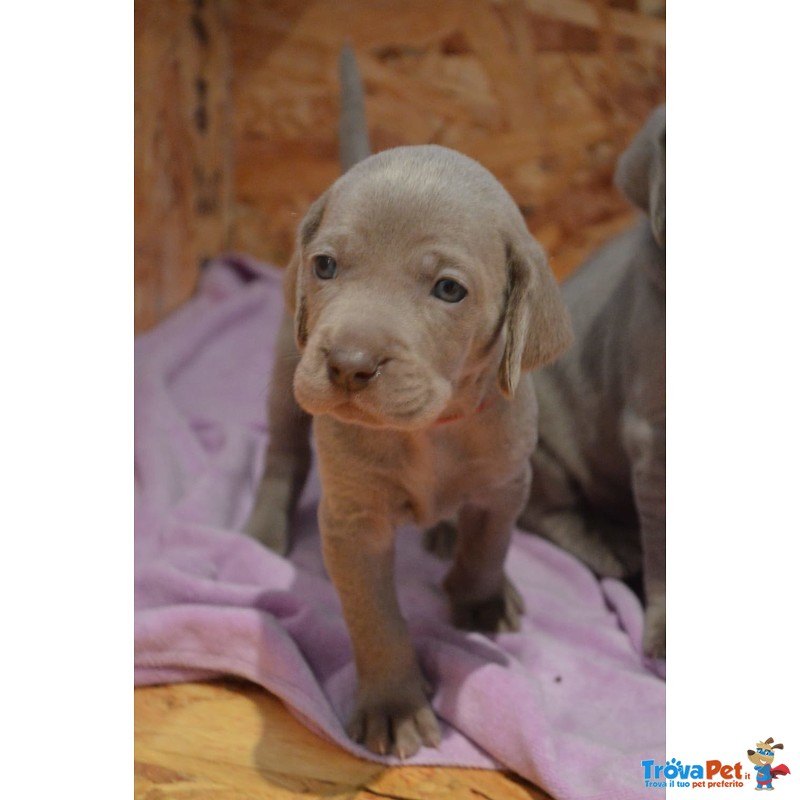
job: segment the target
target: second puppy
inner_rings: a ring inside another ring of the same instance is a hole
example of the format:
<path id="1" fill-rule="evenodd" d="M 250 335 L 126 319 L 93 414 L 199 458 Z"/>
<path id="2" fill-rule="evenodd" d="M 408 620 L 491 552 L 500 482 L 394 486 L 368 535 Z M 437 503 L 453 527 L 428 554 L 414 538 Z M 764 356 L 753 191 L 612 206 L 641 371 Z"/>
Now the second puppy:
<path id="1" fill-rule="evenodd" d="M 626 577 L 642 572 L 645 597 L 643 648 L 647 656 L 666 657 L 666 359 L 665 336 L 666 304 L 666 108 L 656 109 L 619 160 L 615 180 L 624 193 L 643 213 L 638 224 L 600 249 L 563 285 L 562 292 L 576 330 L 576 345 L 557 362 L 536 374 L 536 390 L 541 409 L 539 445 L 533 457 L 533 491 L 521 523 L 579 557 L 601 576 Z"/>

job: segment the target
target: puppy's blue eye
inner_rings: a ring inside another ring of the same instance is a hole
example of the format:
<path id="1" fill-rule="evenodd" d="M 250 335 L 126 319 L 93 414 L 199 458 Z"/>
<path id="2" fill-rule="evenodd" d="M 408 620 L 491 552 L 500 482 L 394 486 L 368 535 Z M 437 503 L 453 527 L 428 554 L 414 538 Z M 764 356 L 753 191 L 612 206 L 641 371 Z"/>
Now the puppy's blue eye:
<path id="1" fill-rule="evenodd" d="M 464 299 L 468 293 L 467 289 L 453 279 L 443 278 L 436 282 L 433 288 L 432 294 L 437 298 L 445 302 L 452 303 L 457 303 Z"/>
<path id="2" fill-rule="evenodd" d="M 336 261 L 333 257 L 326 255 L 316 255 L 313 260 L 313 266 L 315 275 L 322 280 L 329 280 L 335 277 L 337 270 L 337 265 Z"/>

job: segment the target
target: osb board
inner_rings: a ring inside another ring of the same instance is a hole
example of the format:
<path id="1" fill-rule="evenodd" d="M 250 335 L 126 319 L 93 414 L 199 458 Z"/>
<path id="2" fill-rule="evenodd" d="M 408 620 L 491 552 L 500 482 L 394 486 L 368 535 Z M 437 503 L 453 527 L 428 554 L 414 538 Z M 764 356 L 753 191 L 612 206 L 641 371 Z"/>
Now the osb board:
<path id="1" fill-rule="evenodd" d="M 135 326 L 138 331 L 151 327 L 190 295 L 196 283 L 199 263 L 219 253 L 229 240 L 230 222 L 232 140 L 230 134 L 229 28 L 226 3 L 197 0 L 136 0 L 134 7 L 135 61 Z"/>
<path id="2" fill-rule="evenodd" d="M 387 767 L 354 757 L 301 725 L 278 699 L 257 686 L 239 681 L 210 682 L 138 688 L 134 693 L 135 725 L 134 771 L 136 800 L 250 800 L 258 797 L 273 800 L 374 800 L 379 797 L 397 800 L 478 800 L 550 800 L 549 796 L 525 780 L 507 772 L 437 767 Z"/>
<path id="3" fill-rule="evenodd" d="M 521 207 L 529 225 L 548 250 L 555 273 L 562 278 L 593 249 L 628 224 L 633 211 L 611 185 L 615 159 L 650 112 L 665 96 L 664 4 L 658 0 L 282 0 L 177 0 L 165 3 L 143 0 L 137 5 L 138 40 L 165 42 L 150 6 L 181 20 L 172 23 L 184 33 L 173 38 L 168 60 L 174 73 L 187 74 L 205 57 L 206 72 L 228 69 L 229 82 L 214 72 L 208 82 L 228 91 L 228 103 L 217 105 L 219 130 L 227 131 L 227 140 L 198 154 L 183 143 L 153 154 L 152 141 L 137 142 L 137 160 L 144 151 L 157 175 L 160 161 L 172 192 L 172 215 L 165 218 L 158 188 L 144 199 L 142 209 L 152 211 L 141 226 L 137 216 L 137 269 L 140 251 L 151 255 L 136 277 L 166 293 L 153 314 L 136 313 L 141 328 L 185 297 L 201 256 L 226 249 L 240 250 L 280 265 L 287 261 L 297 225 L 308 206 L 338 175 L 336 125 L 338 109 L 337 57 L 345 38 L 353 44 L 366 85 L 368 121 L 374 148 L 432 142 L 454 147 L 479 160 L 501 180 Z M 230 187 L 210 228 L 181 196 L 191 193 L 198 171 L 212 172 L 220 165 L 221 185 Z M 184 101 L 171 111 L 179 141 L 181 120 L 192 131 L 192 80 L 184 79 Z M 202 15 L 216 44 L 217 62 L 193 31 L 192 16 Z M 164 108 L 170 87 L 161 83 L 153 98 L 137 90 L 137 117 L 159 101 Z M 152 57 L 141 58 L 137 47 L 137 71 L 153 72 Z M 168 139 L 174 133 L 161 124 L 161 134 Z M 183 139 L 190 144 L 198 137 L 192 132 Z"/>

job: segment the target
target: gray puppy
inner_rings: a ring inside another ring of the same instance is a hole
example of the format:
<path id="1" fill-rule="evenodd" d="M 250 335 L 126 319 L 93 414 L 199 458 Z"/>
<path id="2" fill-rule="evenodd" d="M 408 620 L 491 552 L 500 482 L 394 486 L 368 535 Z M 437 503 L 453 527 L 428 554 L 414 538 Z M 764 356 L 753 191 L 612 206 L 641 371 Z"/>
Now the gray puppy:
<path id="1" fill-rule="evenodd" d="M 529 232 L 516 204 L 494 177 L 476 162 L 443 146 L 398 147 L 358 161 L 314 203 L 299 228 L 295 252 L 285 273 L 285 297 L 292 321 L 284 323 L 271 396 L 271 449 L 249 531 L 284 550 L 288 543 L 288 512 L 307 468 L 307 443 L 302 440 L 304 421 L 291 409 L 291 388 L 300 407 L 312 417 L 322 489 L 318 518 L 326 567 L 337 590 L 351 638 L 358 675 L 356 706 L 348 726 L 349 734 L 375 752 L 409 757 L 423 745 L 436 746 L 441 737 L 395 590 L 393 574 L 394 529 L 408 523 L 427 527 L 447 518 L 456 520 L 455 558 L 444 585 L 457 626 L 488 631 L 517 629 L 523 604 L 505 575 L 504 564 L 512 528 L 529 495 L 531 454 L 536 443 L 537 409 L 530 371 L 558 356 L 573 340 L 568 318 L 542 249 Z M 292 332 L 298 355 L 290 350 Z"/>
<path id="2" fill-rule="evenodd" d="M 539 443 L 532 460 L 534 475 L 530 502 L 519 522 L 579 557 L 599 575 L 621 577 L 643 573 L 646 606 L 643 647 L 646 655 L 662 657 L 666 654 L 665 576 L 665 293 L 666 230 L 665 207 L 665 107 L 655 110 L 618 163 L 615 181 L 624 194 L 647 215 L 635 227 L 609 243 L 578 270 L 562 287 L 562 295 L 573 321 L 577 344 L 558 360 L 533 376 L 540 408 Z"/>

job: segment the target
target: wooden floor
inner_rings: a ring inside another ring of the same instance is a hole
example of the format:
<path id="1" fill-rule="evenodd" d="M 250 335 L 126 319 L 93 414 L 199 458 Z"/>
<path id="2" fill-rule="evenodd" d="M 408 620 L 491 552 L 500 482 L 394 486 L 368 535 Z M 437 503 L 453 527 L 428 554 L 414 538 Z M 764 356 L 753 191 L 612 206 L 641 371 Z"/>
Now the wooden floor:
<path id="1" fill-rule="evenodd" d="M 467 769 L 424 767 L 387 768 L 356 758 L 315 735 L 294 719 L 278 699 L 254 684 L 232 681 L 197 683 L 135 689 L 135 800 L 243 800 L 251 798 L 289 799 L 366 800 L 370 798 L 480 800 L 549 800 L 549 796 L 520 778 L 509 773 Z"/>

